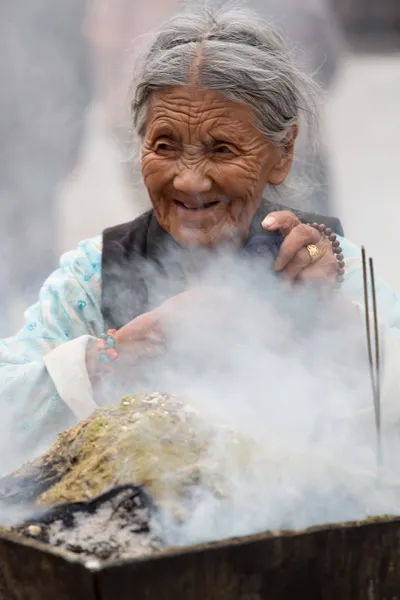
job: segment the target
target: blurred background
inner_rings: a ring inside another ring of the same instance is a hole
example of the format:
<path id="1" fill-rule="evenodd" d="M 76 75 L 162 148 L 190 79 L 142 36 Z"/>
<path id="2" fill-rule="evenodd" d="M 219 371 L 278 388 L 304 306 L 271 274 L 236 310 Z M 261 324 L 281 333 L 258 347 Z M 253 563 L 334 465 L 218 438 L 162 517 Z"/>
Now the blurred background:
<path id="1" fill-rule="evenodd" d="M 129 153 L 129 87 L 134 59 L 152 28 L 181 8 L 181 0 L 0 0 L 0 315 L 0 335 L 21 321 L 22 309 L 35 298 L 41 283 L 55 265 L 61 252 L 72 248 L 79 240 L 100 233 L 104 227 L 134 218 L 147 204 Z M 400 215 L 400 172 L 398 143 L 400 139 L 400 0 L 250 0 L 246 5 L 275 20 L 291 39 L 300 60 L 325 89 L 326 109 L 323 117 L 322 134 L 325 147 L 312 169 L 315 188 L 304 201 L 304 206 L 341 217 L 347 237 L 364 246 L 375 259 L 379 274 L 400 292 L 400 268 L 398 238 Z M 307 147 L 299 147 L 300 157 L 307 157 Z"/>

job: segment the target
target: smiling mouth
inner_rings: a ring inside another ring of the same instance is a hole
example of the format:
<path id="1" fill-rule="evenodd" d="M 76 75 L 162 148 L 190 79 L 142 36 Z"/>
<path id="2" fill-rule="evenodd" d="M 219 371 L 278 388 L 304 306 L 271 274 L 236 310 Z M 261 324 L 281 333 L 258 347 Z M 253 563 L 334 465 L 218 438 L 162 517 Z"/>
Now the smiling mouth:
<path id="1" fill-rule="evenodd" d="M 218 200 L 210 202 L 199 204 L 195 204 L 185 203 L 181 201 L 175 200 L 174 201 L 175 205 L 182 209 L 189 211 L 196 211 L 194 212 L 202 211 L 206 210 L 215 206 L 221 202 Z"/>

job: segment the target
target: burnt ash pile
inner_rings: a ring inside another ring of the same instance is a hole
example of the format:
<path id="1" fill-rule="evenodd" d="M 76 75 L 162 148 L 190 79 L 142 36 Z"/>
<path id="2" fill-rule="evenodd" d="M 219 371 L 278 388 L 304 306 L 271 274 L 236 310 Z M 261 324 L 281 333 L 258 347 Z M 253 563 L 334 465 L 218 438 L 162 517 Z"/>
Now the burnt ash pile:
<path id="1" fill-rule="evenodd" d="M 156 510 L 149 495 L 141 486 L 123 485 L 114 488 L 87 502 L 80 502 L 56 506 L 31 518 L 21 525 L 11 528 L 14 532 L 61 549 L 74 553 L 85 559 L 113 560 L 130 559 L 151 554 L 163 547 L 160 537 L 156 534 L 158 530 L 157 525 Z"/>
<path id="2" fill-rule="evenodd" d="M 170 394 L 146 393 L 124 398 L 118 405 L 99 408 L 85 421 L 61 434 L 48 452 L 0 481 L 0 515 L 8 530 L 72 552 L 85 559 L 116 560 L 149 555 L 164 547 L 181 546 L 237 536 L 268 529 L 299 529 L 314 524 L 360 519 L 367 512 L 360 495 L 360 486 L 370 492 L 369 514 L 380 514 L 379 494 L 375 505 L 376 473 L 367 471 L 356 472 L 312 453 L 288 453 L 269 445 L 268 438 L 262 443 L 225 425 L 212 422 L 187 402 Z M 7 527 L 3 518 L 7 514 L 15 516 Z"/>
<path id="3" fill-rule="evenodd" d="M 119 405 L 101 408 L 79 425 L 62 433 L 49 451 L 12 474 L 0 479 L 0 511 L 3 523 L 9 531 L 64 549 L 86 558 L 97 558 L 101 560 L 114 560 L 148 555 L 164 547 L 158 515 L 160 510 L 169 512 L 173 522 L 180 522 L 190 508 L 192 488 L 202 487 L 216 493 L 216 479 L 220 484 L 227 469 L 220 465 L 217 471 L 207 460 L 208 445 L 218 427 L 211 426 L 191 407 L 170 394 L 151 393 L 124 398 Z M 223 435 L 229 440 L 232 451 L 228 451 L 227 457 L 238 453 L 238 439 L 226 428 L 222 428 Z M 240 458 L 245 464 L 247 452 L 240 454 Z M 3 518 L 8 515 L 12 517 L 6 523 Z"/>

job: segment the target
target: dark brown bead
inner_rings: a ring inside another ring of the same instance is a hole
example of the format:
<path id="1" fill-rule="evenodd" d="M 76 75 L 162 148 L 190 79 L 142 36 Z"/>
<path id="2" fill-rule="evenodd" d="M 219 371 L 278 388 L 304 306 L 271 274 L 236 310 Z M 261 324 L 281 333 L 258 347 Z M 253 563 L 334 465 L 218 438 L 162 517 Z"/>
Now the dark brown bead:
<path id="1" fill-rule="evenodd" d="M 319 228 L 319 224 L 317 222 L 313 222 L 315 223 L 312 223 L 312 227 L 317 229 Z"/>
<path id="2" fill-rule="evenodd" d="M 329 235 L 329 239 L 331 243 L 335 241 L 337 238 L 338 237 L 334 234 L 330 234 L 332 235 Z"/>
<path id="3" fill-rule="evenodd" d="M 332 246 L 335 248 L 340 246 L 340 242 L 338 240 L 334 240 L 336 241 L 332 242 Z"/>
<path id="4" fill-rule="evenodd" d="M 325 224 L 320 224 L 319 227 L 320 232 L 324 232 L 326 228 Z"/>
<path id="5" fill-rule="evenodd" d="M 340 269 L 338 269 L 338 273 L 339 275 L 343 275 L 344 273 L 344 269 L 342 268 Z"/>
<path id="6" fill-rule="evenodd" d="M 339 262 L 344 260 L 344 256 L 341 252 L 340 254 L 337 254 L 336 257 L 337 261 Z"/>
<path id="7" fill-rule="evenodd" d="M 341 260 L 339 261 L 338 262 L 338 267 L 340 268 L 344 268 L 345 266 L 345 262 Z"/>
<path id="8" fill-rule="evenodd" d="M 325 229 L 325 234 L 329 237 L 332 233 L 332 232 L 331 228 L 327 227 Z"/>

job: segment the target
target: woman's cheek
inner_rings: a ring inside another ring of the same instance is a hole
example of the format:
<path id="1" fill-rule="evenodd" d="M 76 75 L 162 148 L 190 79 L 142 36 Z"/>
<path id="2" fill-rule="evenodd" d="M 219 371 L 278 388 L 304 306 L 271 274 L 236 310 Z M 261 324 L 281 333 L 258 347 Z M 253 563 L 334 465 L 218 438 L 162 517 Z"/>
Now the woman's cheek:
<path id="1" fill-rule="evenodd" d="M 147 188 L 153 193 L 154 193 L 158 190 L 162 189 L 165 177 L 165 173 L 157 161 L 151 160 L 147 164 L 143 164 L 142 170 L 143 180 Z"/>
<path id="2" fill-rule="evenodd" d="M 224 187 L 224 191 L 227 196 L 235 206 L 234 210 L 235 214 L 251 211 L 255 205 L 258 205 L 258 200 L 255 196 L 255 186 L 253 182 L 246 179 L 233 176 L 232 179 L 227 180 L 226 184 Z"/>
<path id="3" fill-rule="evenodd" d="M 175 172 L 175 168 L 171 161 L 167 161 L 159 158 L 160 157 L 150 157 L 147 159 L 142 161 L 142 173 L 144 182 L 146 186 L 154 186 L 161 189 L 170 181 L 173 179 Z"/>

